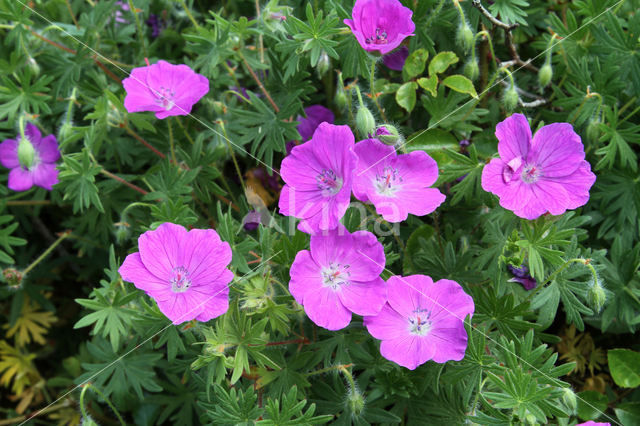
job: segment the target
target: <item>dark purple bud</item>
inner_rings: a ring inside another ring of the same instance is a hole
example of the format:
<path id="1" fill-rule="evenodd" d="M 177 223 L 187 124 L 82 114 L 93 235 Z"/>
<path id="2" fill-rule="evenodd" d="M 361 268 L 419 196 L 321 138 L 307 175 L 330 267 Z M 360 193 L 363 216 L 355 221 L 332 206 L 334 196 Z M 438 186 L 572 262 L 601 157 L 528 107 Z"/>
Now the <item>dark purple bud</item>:
<path id="1" fill-rule="evenodd" d="M 528 276 L 528 271 L 529 273 L 527 266 L 523 264 L 520 268 L 512 266 L 511 264 L 507 265 L 507 269 L 516 277 L 519 278 L 523 278 Z"/>
<path id="2" fill-rule="evenodd" d="M 405 62 L 409 54 L 409 49 L 405 46 L 401 46 L 401 47 L 383 56 L 383 61 L 384 65 L 393 70 L 400 71 L 402 70 Z"/>
<path id="3" fill-rule="evenodd" d="M 460 182 L 465 179 L 468 175 L 469 174 L 465 174 L 461 176 L 457 178 L 456 177 L 456 182 Z"/>
<path id="4" fill-rule="evenodd" d="M 513 278 L 509 281 L 516 282 L 518 282 L 523 285 L 523 286 L 526 290 L 530 290 L 534 289 L 537 285 L 537 281 L 531 277 L 525 277 L 523 278 Z"/>
<path id="5" fill-rule="evenodd" d="M 470 145 L 470 141 L 466 139 L 464 139 L 459 142 L 460 149 L 461 148 L 463 149 L 466 148 Z"/>
<path id="6" fill-rule="evenodd" d="M 537 281 L 533 277 L 529 275 L 528 269 L 526 265 L 522 264 L 519 268 L 511 265 L 507 265 L 507 269 L 515 276 L 508 281 L 517 282 L 523 285 L 526 290 L 531 290 L 537 286 Z"/>
<path id="7" fill-rule="evenodd" d="M 256 211 L 251 211 L 243 218 L 243 226 L 246 231 L 252 231 L 256 230 L 261 222 L 261 216 L 260 212 Z"/>

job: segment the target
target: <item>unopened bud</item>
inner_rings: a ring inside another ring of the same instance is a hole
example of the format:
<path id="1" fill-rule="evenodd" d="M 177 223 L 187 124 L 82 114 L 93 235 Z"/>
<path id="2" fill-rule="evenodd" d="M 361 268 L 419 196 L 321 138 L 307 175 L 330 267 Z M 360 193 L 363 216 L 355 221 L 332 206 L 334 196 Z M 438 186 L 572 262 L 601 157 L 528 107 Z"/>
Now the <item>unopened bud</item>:
<path id="1" fill-rule="evenodd" d="M 474 35 L 473 31 L 465 20 L 461 24 L 458 29 L 457 38 L 458 43 L 462 47 L 465 52 L 469 51 L 473 47 L 474 41 Z"/>
<path id="2" fill-rule="evenodd" d="M 572 413 L 576 411 L 577 405 L 577 399 L 576 395 L 571 388 L 564 388 L 562 398 L 566 406 L 570 409 Z"/>
<path id="3" fill-rule="evenodd" d="M 465 64 L 464 71 L 464 75 L 470 79 L 470 80 L 474 81 L 478 78 L 479 74 L 479 68 L 477 60 L 473 59 L 474 60 L 470 60 Z"/>
<path id="4" fill-rule="evenodd" d="M 517 107 L 519 99 L 515 86 L 511 85 L 503 94 L 503 104 L 505 108 L 508 112 L 512 112 Z"/>
<path id="5" fill-rule="evenodd" d="M 316 67 L 318 78 L 322 78 L 330 68 L 330 59 L 328 55 L 324 50 L 320 55 Z"/>
<path id="6" fill-rule="evenodd" d="M 123 222 L 119 222 L 115 224 L 115 235 L 117 244 L 121 245 L 128 241 L 130 233 L 129 230 L 129 226 L 127 223 Z"/>
<path id="7" fill-rule="evenodd" d="M 529 412 L 525 414 L 525 424 L 530 425 L 537 425 L 538 423 L 535 416 L 531 413 L 529 413 Z"/>
<path id="8" fill-rule="evenodd" d="M 586 134 L 587 140 L 593 143 L 597 142 L 601 134 L 599 127 L 601 123 L 600 117 L 596 115 L 596 116 L 590 119 L 586 129 Z"/>
<path id="9" fill-rule="evenodd" d="M 213 104 L 213 108 L 216 114 L 219 115 L 223 115 L 226 113 L 226 109 L 225 105 L 221 102 L 217 101 L 214 101 Z"/>
<path id="10" fill-rule="evenodd" d="M 13 268 L 8 268 L 3 270 L 3 276 L 9 286 L 13 288 L 17 288 L 21 285 L 23 278 L 23 273 Z"/>
<path id="11" fill-rule="evenodd" d="M 84 426 L 98 426 L 98 423 L 89 416 L 85 416 L 82 418 L 82 422 L 81 425 Z"/>
<path id="12" fill-rule="evenodd" d="M 28 169 L 33 165 L 35 158 L 36 153 L 33 144 L 25 137 L 21 137 L 19 142 L 17 151 L 18 157 L 19 162 L 21 166 Z"/>
<path id="13" fill-rule="evenodd" d="M 355 416 L 359 416 L 363 412 L 365 403 L 363 395 L 356 389 L 350 389 L 348 393 L 347 400 L 350 410 Z"/>
<path id="14" fill-rule="evenodd" d="M 39 65 L 33 57 L 29 56 L 27 60 L 27 64 L 30 70 L 34 76 L 38 76 L 40 73 L 40 67 Z"/>
<path id="15" fill-rule="evenodd" d="M 334 100 L 337 107 L 341 110 L 343 110 L 347 108 L 348 103 L 348 99 L 347 94 L 343 87 L 339 87 L 336 93 Z"/>
<path id="16" fill-rule="evenodd" d="M 545 63 L 540 69 L 538 73 L 538 77 L 540 86 L 542 87 L 546 87 L 551 81 L 551 79 L 553 75 L 553 71 L 552 67 L 550 63 Z"/>
<path id="17" fill-rule="evenodd" d="M 589 304 L 594 310 L 597 314 L 601 311 L 606 301 L 606 294 L 604 289 L 600 283 L 600 280 L 596 280 L 590 287 L 587 292 L 587 300 Z"/>
<path id="18" fill-rule="evenodd" d="M 373 115 L 369 109 L 362 105 L 358 110 L 356 116 L 356 125 L 360 133 L 365 136 L 374 133 L 376 124 Z"/>
<path id="19" fill-rule="evenodd" d="M 375 134 L 375 138 L 379 140 L 387 145 L 395 145 L 401 143 L 403 139 L 396 128 L 392 125 L 384 124 L 376 128 Z"/>

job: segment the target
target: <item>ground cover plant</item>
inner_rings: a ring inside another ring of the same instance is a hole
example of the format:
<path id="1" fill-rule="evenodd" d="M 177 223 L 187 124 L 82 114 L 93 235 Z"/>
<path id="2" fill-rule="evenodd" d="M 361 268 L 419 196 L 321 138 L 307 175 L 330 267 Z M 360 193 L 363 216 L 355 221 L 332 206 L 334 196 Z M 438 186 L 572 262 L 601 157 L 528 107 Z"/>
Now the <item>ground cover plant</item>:
<path id="1" fill-rule="evenodd" d="M 638 147 L 640 139 L 640 0 L 317 0 L 302 2 L 286 0 L 0 0 L 0 317 L 0 424 L 257 424 L 512 425 L 640 424 L 640 241 Z"/>

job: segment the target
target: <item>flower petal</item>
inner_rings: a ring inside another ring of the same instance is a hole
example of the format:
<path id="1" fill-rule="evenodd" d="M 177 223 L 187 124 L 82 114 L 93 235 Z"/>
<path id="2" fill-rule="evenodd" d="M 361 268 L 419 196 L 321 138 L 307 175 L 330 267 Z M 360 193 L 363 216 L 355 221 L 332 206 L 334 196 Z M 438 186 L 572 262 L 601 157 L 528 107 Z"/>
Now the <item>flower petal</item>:
<path id="1" fill-rule="evenodd" d="M 386 340 L 396 338 L 402 336 L 412 336 L 409 332 L 409 324 L 408 319 L 396 312 L 388 303 L 383 305 L 380 311 L 377 315 L 369 316 L 364 316 L 363 322 L 370 334 L 375 338 L 381 340 Z"/>
<path id="2" fill-rule="evenodd" d="M 151 231 L 147 231 L 140 236 L 138 242 L 141 259 L 147 269 L 156 276 L 163 279 L 171 280 L 173 268 L 180 266 L 184 266 L 177 263 L 179 259 L 179 253 L 182 246 L 182 242 L 188 232 L 181 226 L 171 223 L 163 223 L 155 230 Z"/>
<path id="3" fill-rule="evenodd" d="M 22 167 L 18 167 L 13 169 L 9 172 L 8 183 L 8 188 L 14 191 L 25 191 L 29 189 L 33 186 L 33 174 L 31 171 L 23 169 Z"/>
<path id="4" fill-rule="evenodd" d="M 37 151 L 40 160 L 46 163 L 53 163 L 57 161 L 60 157 L 60 152 L 58 148 L 58 144 L 55 135 L 51 134 L 41 139 L 39 143 L 33 145 Z"/>
<path id="5" fill-rule="evenodd" d="M 289 283 L 289 290 L 296 302 L 302 305 L 305 294 L 309 291 L 315 291 L 322 288 L 322 275 L 320 267 L 316 264 L 308 250 L 300 250 L 297 254 L 293 263 L 290 269 L 290 275 L 291 279 Z"/>
<path id="6" fill-rule="evenodd" d="M 32 170 L 33 183 L 36 185 L 48 190 L 52 190 L 52 186 L 58 183 L 58 174 L 59 172 L 56 168 L 56 164 L 48 163 L 40 163 Z"/>
<path id="7" fill-rule="evenodd" d="M 585 157 L 584 148 L 580 138 L 574 131 L 572 125 L 568 123 L 554 123 L 542 127 L 536 133 L 532 142 L 532 149 L 529 155 L 528 161 L 536 164 L 540 167 L 544 177 L 556 177 L 567 176 L 576 171 L 581 164 Z"/>
<path id="8" fill-rule="evenodd" d="M 344 307 L 335 291 L 328 287 L 324 287 L 318 290 L 307 292 L 304 297 L 303 304 L 307 316 L 317 325 L 330 330 L 338 330 L 344 328 L 350 323 L 352 314 L 348 309 Z"/>
<path id="9" fill-rule="evenodd" d="M 498 150 L 501 158 L 506 164 L 514 158 L 519 157 L 526 159 L 529 153 L 531 146 L 531 130 L 528 122 L 524 115 L 516 113 L 501 122 L 497 124 L 495 134 L 499 141 L 498 146 Z"/>
<path id="10" fill-rule="evenodd" d="M 150 296 L 156 300 L 169 300 L 173 295 L 170 283 L 166 280 L 161 279 L 152 274 L 145 266 L 142 262 L 139 252 L 135 252 L 127 256 L 118 270 L 119 273 L 125 281 L 131 282 L 139 289 L 143 290 Z"/>
<path id="11" fill-rule="evenodd" d="M 387 291 L 385 282 L 380 277 L 368 282 L 353 282 L 350 284 L 341 286 L 338 295 L 343 305 L 352 312 L 359 315 L 374 315 L 378 314 L 387 301 Z"/>

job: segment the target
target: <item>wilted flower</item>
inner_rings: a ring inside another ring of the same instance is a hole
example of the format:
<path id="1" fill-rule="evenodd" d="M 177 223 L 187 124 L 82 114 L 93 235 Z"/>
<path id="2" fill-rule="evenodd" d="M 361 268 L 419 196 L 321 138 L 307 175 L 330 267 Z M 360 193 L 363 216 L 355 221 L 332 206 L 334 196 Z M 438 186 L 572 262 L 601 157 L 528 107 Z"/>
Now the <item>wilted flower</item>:
<path id="1" fill-rule="evenodd" d="M 383 60 L 384 65 L 393 70 L 400 71 L 403 69 L 406 60 L 409 54 L 409 50 L 407 46 L 402 46 L 394 51 L 383 56 L 382 60 Z"/>
<path id="2" fill-rule="evenodd" d="M 441 363 L 451 360 L 460 361 L 464 356 L 467 345 L 467 333 L 464 326 L 465 317 L 474 313 L 474 304 L 472 298 L 454 281 L 443 279 L 434 283 L 428 275 L 413 275 L 408 277 L 393 276 L 387 281 L 388 301 L 377 316 L 364 316 L 364 324 L 372 336 L 381 340 L 380 351 L 383 357 L 400 365 L 412 370 L 429 360 Z"/>
<path id="3" fill-rule="evenodd" d="M 345 19 L 344 23 L 350 27 L 361 47 L 367 51 L 378 51 L 384 55 L 395 49 L 408 36 L 414 35 L 415 25 L 411 18 L 413 13 L 409 8 L 405 7 L 397 0 L 356 0 L 352 13 L 352 19 Z"/>
<path id="4" fill-rule="evenodd" d="M 216 231 L 211 229 L 193 229 L 187 232 L 182 226 L 170 223 L 164 223 L 155 230 L 148 231 L 141 235 L 138 241 L 139 251 L 128 255 L 118 271 L 123 279 L 132 283 L 155 300 L 160 310 L 176 325 L 191 320 L 208 321 L 227 312 L 229 288 L 227 284 L 232 281 L 234 275 L 227 267 L 231 260 L 232 254 L 229 244 L 220 240 Z"/>
<path id="5" fill-rule="evenodd" d="M 187 115 L 191 112 L 192 106 L 202 98 L 209 90 L 209 82 L 205 76 L 196 73 L 186 65 L 173 65 L 165 61 L 161 60 L 155 64 L 144 67 L 134 68 L 129 77 L 122 82 L 127 94 L 124 101 L 124 105 L 128 112 L 150 111 L 155 112 L 158 119 L 163 119 L 169 116 L 182 115 Z"/>
<path id="6" fill-rule="evenodd" d="M 35 185 L 51 191 L 52 186 L 58 182 L 58 173 L 55 162 L 60 158 L 60 154 L 56 137 L 52 134 L 43 138 L 38 128 L 31 123 L 27 123 L 24 132 L 24 136 L 18 135 L 17 140 L 11 139 L 4 140 L 0 145 L 0 164 L 9 169 L 8 188 L 15 191 L 26 191 Z"/>
<path id="7" fill-rule="evenodd" d="M 520 268 L 515 267 L 511 265 L 507 265 L 507 269 L 515 276 L 508 281 L 513 282 L 517 282 L 523 285 L 526 290 L 531 290 L 537 286 L 537 282 L 529 273 L 527 266 L 522 264 Z"/>
<path id="8" fill-rule="evenodd" d="M 400 222 L 407 219 L 409 213 L 419 216 L 425 215 L 432 212 L 445 200 L 445 196 L 437 188 L 428 188 L 434 184 L 438 176 L 438 169 L 437 164 L 425 151 L 416 151 L 406 154 L 397 155 L 394 148 L 386 145 L 375 139 L 368 139 L 358 142 L 355 146 L 355 151 L 358 157 L 358 163 L 354 178 L 353 190 L 354 194 L 360 201 L 373 203 L 378 213 L 382 215 L 384 219 L 390 222 Z"/>
<path id="9" fill-rule="evenodd" d="M 353 173 L 357 159 L 353 151 L 354 137 L 348 126 L 337 126 L 325 122 L 319 125 L 310 141 L 293 148 L 290 155 L 285 157 L 281 166 L 281 176 L 286 184 L 282 190 L 279 201 L 280 214 L 303 219 L 298 228 L 309 233 L 336 228 L 340 220 L 347 210 L 350 200 Z"/>
<path id="10" fill-rule="evenodd" d="M 380 276 L 385 264 L 384 248 L 372 233 L 364 230 L 351 234 L 343 228 L 339 228 L 322 235 L 311 235 L 310 251 L 304 250 L 298 252 L 290 270 L 291 279 L 289 289 L 292 295 L 299 304 L 303 305 L 306 313 L 315 324 L 330 330 L 337 330 L 346 327 L 351 320 L 352 312 L 361 315 L 376 315 L 385 303 L 387 298 L 386 286 Z"/>
<path id="11" fill-rule="evenodd" d="M 515 114 L 497 125 L 496 133 L 500 158 L 495 158 L 483 168 L 482 177 L 482 186 L 484 190 L 496 194 L 500 199 L 501 206 L 514 212 L 517 216 L 527 219 L 535 219 L 548 211 L 551 215 L 559 215 L 570 209 L 574 209 L 585 204 L 589 199 L 589 190 L 595 181 L 595 176 L 591 171 L 589 163 L 585 159 L 584 148 L 580 138 L 569 123 L 554 123 L 540 128 L 532 139 L 530 127 L 523 114 Z"/>
<path id="12" fill-rule="evenodd" d="M 331 124 L 333 124 L 335 118 L 333 112 L 327 108 L 321 105 L 312 105 L 304 109 L 306 117 L 298 116 L 296 120 L 300 122 L 297 129 L 301 136 L 303 141 L 308 141 L 313 135 L 319 125 L 324 122 Z"/>

